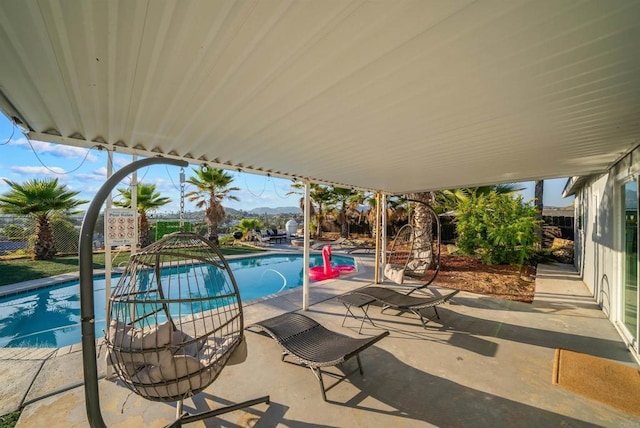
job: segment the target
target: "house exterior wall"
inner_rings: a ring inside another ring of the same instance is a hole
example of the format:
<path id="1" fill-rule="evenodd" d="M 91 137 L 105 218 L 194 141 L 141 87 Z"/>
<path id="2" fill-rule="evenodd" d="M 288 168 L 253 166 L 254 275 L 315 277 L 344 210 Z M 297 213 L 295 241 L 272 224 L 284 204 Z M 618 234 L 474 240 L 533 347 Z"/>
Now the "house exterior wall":
<path id="1" fill-rule="evenodd" d="M 585 283 L 605 312 L 609 314 L 611 305 L 611 282 L 606 280 L 614 275 L 612 259 L 614 253 L 612 242 L 608 242 L 602 233 L 606 230 L 613 230 L 614 224 L 604 225 L 603 221 L 612 223 L 613 217 L 604 213 L 607 208 L 605 201 L 609 198 L 606 191 L 609 174 L 596 176 L 589 180 L 576 196 L 575 208 L 576 222 L 574 242 L 575 242 L 575 264 Z"/>
<path id="2" fill-rule="evenodd" d="M 622 260 L 623 252 L 622 231 L 623 213 L 621 187 L 626 181 L 637 180 L 640 169 L 640 150 L 636 150 L 624 158 L 606 173 L 589 177 L 575 192 L 575 225 L 574 232 L 575 254 L 575 265 L 583 280 L 606 315 L 618 329 L 636 358 L 640 361 L 637 341 L 633 342 L 626 336 L 621 326 L 621 307 L 623 296 L 623 285 Z"/>

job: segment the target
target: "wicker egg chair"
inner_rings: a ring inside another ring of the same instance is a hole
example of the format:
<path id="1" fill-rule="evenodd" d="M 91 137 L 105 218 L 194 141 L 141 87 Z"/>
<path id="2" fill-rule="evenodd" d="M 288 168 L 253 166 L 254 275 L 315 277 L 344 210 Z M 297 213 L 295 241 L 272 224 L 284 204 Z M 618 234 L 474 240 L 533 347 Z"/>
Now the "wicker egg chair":
<path id="1" fill-rule="evenodd" d="M 419 228 L 414 218 L 410 218 L 410 223 L 403 226 L 398 232 L 387 252 L 387 258 L 384 270 L 385 277 L 398 284 L 414 287 L 412 291 L 423 290 L 435 280 L 440 268 L 441 244 L 441 229 L 440 220 L 433 208 L 423 202 L 411 200 L 409 201 L 423 205 L 423 226 Z M 406 284 L 406 279 L 416 280 L 418 284 Z"/>
<path id="2" fill-rule="evenodd" d="M 386 262 L 384 268 L 384 275 L 392 281 L 398 284 L 403 284 L 405 272 L 408 264 L 413 254 L 414 242 L 414 230 L 413 226 L 407 224 L 401 227 L 394 239 L 391 246 L 386 254 Z"/>
<path id="3" fill-rule="evenodd" d="M 176 427 L 261 403 L 270 403 L 269 395 L 235 404 L 191 414 L 182 411 L 184 398 L 193 396 L 207 387 L 218 377 L 225 365 L 244 360 L 246 350 L 243 329 L 243 316 L 240 295 L 232 272 L 219 250 L 196 234 L 179 232 L 167 236 L 132 256 L 108 301 L 106 343 L 108 360 L 119 379 L 134 392 L 150 400 L 176 402 L 176 420 L 169 426 Z M 184 167 L 189 166 L 186 161 L 158 157 L 138 160 L 124 166 L 109 177 L 97 192 L 86 211 L 80 233 L 79 252 L 83 374 L 87 417 L 90 427 L 106 427 L 100 407 L 95 334 L 95 313 L 92 238 L 101 207 L 118 184 L 128 175 L 140 168 L 158 164 L 181 166 L 181 183 L 184 183 Z M 180 195 L 184 199 L 184 185 Z"/>
<path id="4" fill-rule="evenodd" d="M 225 365 L 234 359 L 241 362 L 246 353 L 243 330 L 243 317 L 239 292 L 233 275 L 218 249 L 196 234 L 178 232 L 167 236 L 132 256 L 109 299 L 108 330 L 105 339 L 110 361 L 117 375 L 128 388 L 147 399 L 159 401 L 178 401 L 196 394 L 211 384 L 220 373 Z"/>

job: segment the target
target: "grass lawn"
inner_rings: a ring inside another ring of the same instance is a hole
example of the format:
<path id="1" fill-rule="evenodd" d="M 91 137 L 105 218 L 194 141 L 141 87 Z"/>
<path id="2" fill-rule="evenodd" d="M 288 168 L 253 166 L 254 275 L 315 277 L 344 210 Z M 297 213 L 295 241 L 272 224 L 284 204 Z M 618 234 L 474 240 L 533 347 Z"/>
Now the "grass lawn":
<path id="1" fill-rule="evenodd" d="M 44 278 L 61 274 L 78 271 L 78 256 L 60 256 L 50 261 L 34 261 L 28 258 L 12 259 L 6 259 L 0 260 L 0 286 L 36 279 Z M 223 255 L 233 255 L 253 253 L 263 251 L 253 247 L 243 246 L 222 246 L 221 248 Z M 96 253 L 93 257 L 93 265 L 94 269 L 104 269 L 105 261 L 104 253 Z M 122 263 L 126 263 L 129 257 L 129 252 L 122 252 L 117 255 L 113 253 L 113 265 L 117 266 Z"/>

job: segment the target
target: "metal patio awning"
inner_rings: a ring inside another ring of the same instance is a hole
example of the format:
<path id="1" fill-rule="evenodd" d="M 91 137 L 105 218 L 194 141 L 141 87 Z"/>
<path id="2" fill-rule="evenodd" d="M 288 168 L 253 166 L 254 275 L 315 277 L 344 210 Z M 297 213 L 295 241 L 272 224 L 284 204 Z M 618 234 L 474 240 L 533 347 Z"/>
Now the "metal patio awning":
<path id="1" fill-rule="evenodd" d="M 640 2 L 634 1 L 394 1 L 41 1 L 27 0 L 0 2 L 0 109 L 30 130 L 30 138 L 87 147 L 94 145 L 149 156 L 160 154 L 237 169 L 397 193 L 581 175 L 604 171 L 640 141 Z"/>

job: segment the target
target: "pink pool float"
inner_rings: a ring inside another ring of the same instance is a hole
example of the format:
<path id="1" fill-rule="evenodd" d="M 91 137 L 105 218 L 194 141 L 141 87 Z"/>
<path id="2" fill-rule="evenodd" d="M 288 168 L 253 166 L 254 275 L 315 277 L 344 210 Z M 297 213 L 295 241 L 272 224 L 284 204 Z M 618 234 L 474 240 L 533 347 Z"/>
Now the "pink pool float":
<path id="1" fill-rule="evenodd" d="M 340 273 L 345 273 L 343 274 L 349 273 L 355 271 L 355 266 L 351 265 L 348 265 L 343 264 L 339 265 L 335 265 L 334 268 L 340 271 Z"/>
<path id="2" fill-rule="evenodd" d="M 310 267 L 309 274 L 310 279 L 318 281 L 338 277 L 341 271 L 336 268 L 331 266 L 330 262 L 331 258 L 331 248 L 328 244 L 322 248 L 323 266 L 316 266 Z"/>

